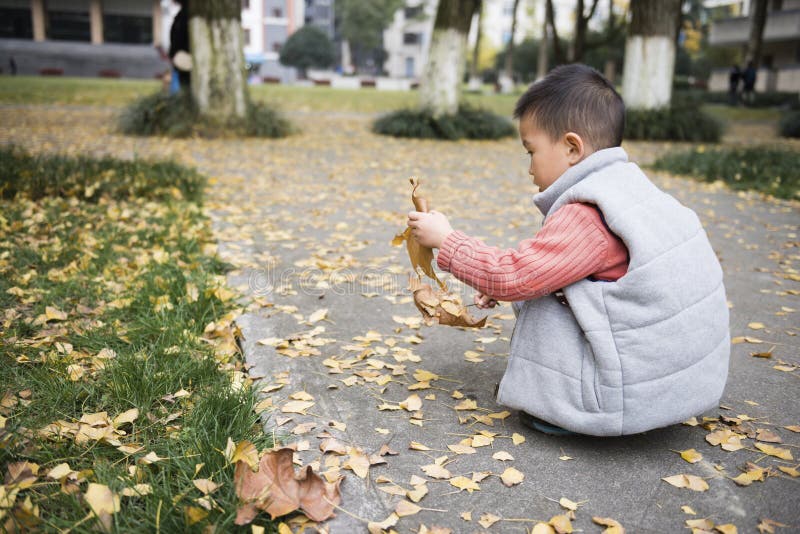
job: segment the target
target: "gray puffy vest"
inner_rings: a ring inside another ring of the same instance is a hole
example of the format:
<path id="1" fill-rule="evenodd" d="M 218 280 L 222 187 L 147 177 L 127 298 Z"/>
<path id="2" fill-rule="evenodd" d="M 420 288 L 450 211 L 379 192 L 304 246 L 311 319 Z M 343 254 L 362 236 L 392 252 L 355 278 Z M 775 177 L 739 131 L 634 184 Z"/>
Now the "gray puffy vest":
<path id="1" fill-rule="evenodd" d="M 562 289 L 567 303 L 551 294 L 514 305 L 518 318 L 512 338 L 509 363 L 498 390 L 498 402 L 576 432 L 601 436 L 632 434 L 680 422 L 717 406 L 726 382 L 730 351 L 729 315 L 721 268 L 696 214 L 650 182 L 636 164 L 629 163 L 622 147 L 598 151 L 573 167 L 533 200 L 546 216 L 568 203 L 583 202 L 598 206 L 610 230 L 625 242 L 629 252 L 629 269 L 624 276 L 613 282 L 584 279 Z"/>

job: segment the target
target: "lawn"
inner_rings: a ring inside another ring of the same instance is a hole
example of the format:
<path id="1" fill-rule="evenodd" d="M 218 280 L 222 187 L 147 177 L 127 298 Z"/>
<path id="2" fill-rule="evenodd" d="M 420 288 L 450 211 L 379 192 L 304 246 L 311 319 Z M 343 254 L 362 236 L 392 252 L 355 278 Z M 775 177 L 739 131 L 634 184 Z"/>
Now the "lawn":
<path id="1" fill-rule="evenodd" d="M 160 81 L 142 80 L 82 78 L 9 77 L 4 75 L 0 80 L 0 104 L 58 104 L 123 106 L 140 97 L 156 91 L 161 85 Z M 418 93 L 411 91 L 380 91 L 373 89 L 350 90 L 325 87 L 303 87 L 268 84 L 250 86 L 252 99 L 261 102 L 269 102 L 277 108 L 286 111 L 313 111 L 378 113 L 416 105 Z M 466 101 L 475 106 L 484 107 L 502 115 L 509 116 L 518 95 L 488 95 L 466 94 Z"/>
<path id="2" fill-rule="evenodd" d="M 29 155 L 11 147 L 0 150 L 0 319 L 0 469 L 5 481 L 0 487 L 0 528 L 3 532 L 46 531 L 185 532 L 189 530 L 234 531 L 237 502 L 232 479 L 238 450 L 272 445 L 261 429 L 255 392 L 251 389 L 237 349 L 232 322 L 237 307 L 234 293 L 225 287 L 224 265 L 215 257 L 209 222 L 200 209 L 205 179 L 194 171 L 172 163 L 155 164 L 146 162 Z"/>

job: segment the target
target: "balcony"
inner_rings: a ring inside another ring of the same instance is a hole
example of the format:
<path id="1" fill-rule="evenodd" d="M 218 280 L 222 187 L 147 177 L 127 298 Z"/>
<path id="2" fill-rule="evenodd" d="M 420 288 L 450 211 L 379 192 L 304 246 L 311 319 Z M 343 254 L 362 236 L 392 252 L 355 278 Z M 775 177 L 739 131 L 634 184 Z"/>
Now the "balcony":
<path id="1" fill-rule="evenodd" d="M 787 41 L 793 41 L 800 40 L 800 10 L 788 10 L 784 11 L 773 11 L 768 13 L 767 20 L 764 30 L 764 42 Z M 747 43 L 750 29 L 750 17 L 740 17 L 715 21 L 711 27 L 709 42 L 712 46 L 728 46 L 743 45 Z"/>

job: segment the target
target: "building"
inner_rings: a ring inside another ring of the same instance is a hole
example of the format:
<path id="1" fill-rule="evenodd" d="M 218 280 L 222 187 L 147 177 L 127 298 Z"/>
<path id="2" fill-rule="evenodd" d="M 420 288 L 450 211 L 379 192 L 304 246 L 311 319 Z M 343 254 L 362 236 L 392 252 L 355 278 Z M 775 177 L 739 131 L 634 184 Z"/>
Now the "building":
<path id="1" fill-rule="evenodd" d="M 756 88 L 757 92 L 774 91 L 796 92 L 800 91 L 800 0 L 770 0 L 764 31 L 760 65 L 757 78 Z M 711 25 L 708 43 L 712 46 L 735 48 L 741 50 L 743 55 L 749 38 L 751 1 L 729 2 L 717 1 L 709 3 L 715 7 L 721 4 L 729 5 L 742 15 L 715 20 Z M 709 81 L 709 89 L 715 91 L 728 91 L 728 68 L 719 68 L 713 72 Z"/>
<path id="2" fill-rule="evenodd" d="M 406 0 L 406 6 L 396 12 L 391 23 L 383 33 L 383 46 L 386 52 L 386 59 L 382 68 L 390 78 L 406 78 L 415 79 L 420 77 L 424 68 L 436 13 L 436 0 Z"/>
<path id="3" fill-rule="evenodd" d="M 19 74 L 37 74 L 152 78 L 160 76 L 169 69 L 169 64 L 160 48 L 164 45 L 163 12 L 160 0 L 0 0 L 0 66 L 5 72 L 12 59 Z"/>
<path id="4" fill-rule="evenodd" d="M 242 11 L 241 20 L 244 36 L 245 48 L 245 58 L 251 71 L 268 80 L 279 81 L 293 81 L 295 77 L 295 69 L 281 65 L 279 61 L 280 50 L 290 35 L 304 23 L 305 0 L 242 0 Z"/>

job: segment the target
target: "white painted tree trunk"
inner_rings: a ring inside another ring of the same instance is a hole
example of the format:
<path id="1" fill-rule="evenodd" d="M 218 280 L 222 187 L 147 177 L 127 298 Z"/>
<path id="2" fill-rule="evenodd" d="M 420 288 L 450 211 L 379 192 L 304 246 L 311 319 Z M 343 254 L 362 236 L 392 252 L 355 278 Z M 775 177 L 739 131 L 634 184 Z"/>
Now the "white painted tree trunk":
<path id="1" fill-rule="evenodd" d="M 434 29 L 430 46 L 428 59 L 420 85 L 420 105 L 433 111 L 434 116 L 440 116 L 444 114 L 453 114 L 458 110 L 459 96 L 459 91 L 464 72 L 464 61 L 467 44 L 466 34 L 460 32 L 454 28 Z"/>
<path id="2" fill-rule="evenodd" d="M 191 81 L 192 94 L 202 114 L 216 120 L 225 121 L 233 117 L 241 118 L 245 116 L 247 108 L 245 69 L 243 50 L 244 46 L 240 20 L 226 18 L 210 19 L 194 16 L 189 21 L 193 67 Z"/>
<path id="3" fill-rule="evenodd" d="M 673 73 L 675 60 L 675 45 L 673 36 L 659 35 L 629 35 L 626 41 L 625 56 L 623 76 L 623 99 L 627 107 L 633 109 L 652 109 L 669 106 L 671 98 Z"/>

